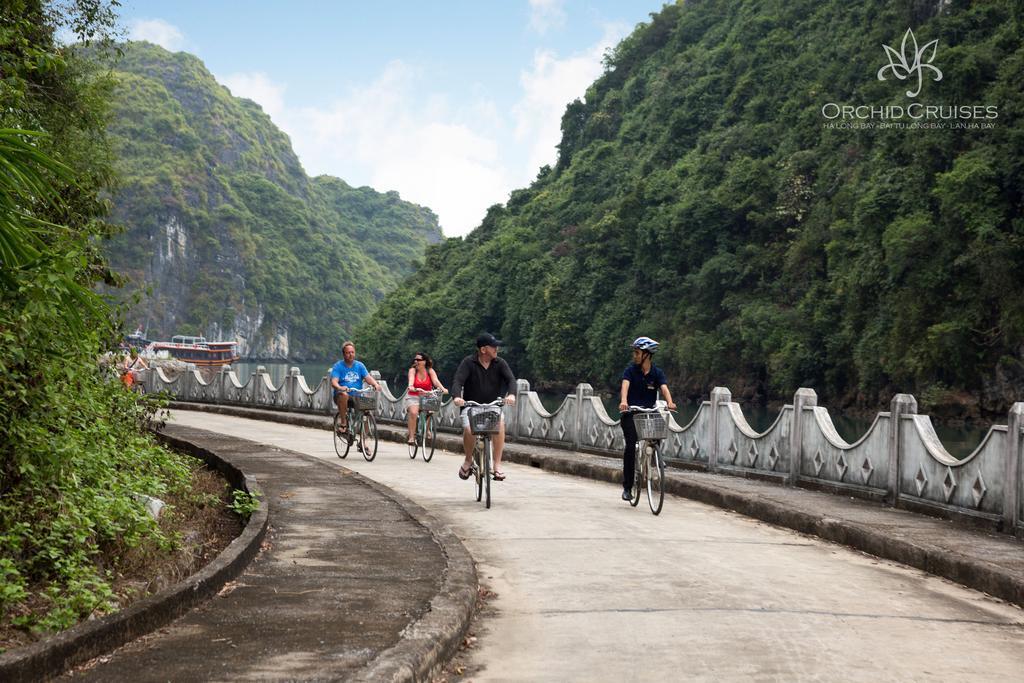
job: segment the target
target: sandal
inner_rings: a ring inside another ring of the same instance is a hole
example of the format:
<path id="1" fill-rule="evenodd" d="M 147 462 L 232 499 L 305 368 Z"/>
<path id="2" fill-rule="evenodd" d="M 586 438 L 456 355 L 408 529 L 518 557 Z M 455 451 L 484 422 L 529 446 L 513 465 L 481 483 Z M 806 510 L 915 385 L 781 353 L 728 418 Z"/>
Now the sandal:
<path id="1" fill-rule="evenodd" d="M 417 444 L 417 442 L 415 440 L 411 439 L 407 441 L 407 445 L 410 446 L 416 446 Z"/>
<path id="2" fill-rule="evenodd" d="M 468 469 L 464 466 L 460 466 L 459 473 L 458 473 L 461 480 L 466 480 L 472 475 L 473 469 L 472 464 Z"/>
<path id="3" fill-rule="evenodd" d="M 492 476 L 495 481 L 503 481 L 506 479 L 506 475 L 501 471 L 495 469 Z"/>

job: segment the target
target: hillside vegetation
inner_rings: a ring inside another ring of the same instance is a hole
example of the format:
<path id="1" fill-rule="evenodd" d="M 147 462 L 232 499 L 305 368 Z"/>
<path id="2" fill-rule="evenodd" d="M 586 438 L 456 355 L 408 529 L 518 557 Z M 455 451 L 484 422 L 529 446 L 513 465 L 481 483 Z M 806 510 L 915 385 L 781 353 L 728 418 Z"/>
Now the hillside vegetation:
<path id="1" fill-rule="evenodd" d="M 114 229 L 106 221 L 102 194 L 111 182 L 111 157 L 105 134 L 112 83 L 105 72 L 53 42 L 54 27 L 69 29 L 81 39 L 102 39 L 115 21 L 108 2 L 63 2 L 58 13 L 38 0 L 12 0 L 0 6 L 0 228 L 0 650 L 113 609 L 146 589 L 125 585 L 125 576 L 154 559 L 194 551 L 178 534 L 187 510 L 218 504 L 217 495 L 195 489 L 200 462 L 162 449 L 144 428 L 158 406 L 125 390 L 113 372 L 100 366 L 100 354 L 116 342 L 116 312 L 90 289 L 97 283 L 117 284 L 95 246 Z M 171 502 L 159 523 L 149 516 L 140 500 L 145 495 Z"/>
<path id="2" fill-rule="evenodd" d="M 1024 142 L 1024 56 L 1021 5 L 1007 0 L 979 3 L 768 1 L 725 0 L 668 5 L 640 26 L 607 56 L 605 73 L 564 114 L 557 164 L 488 213 L 473 234 L 428 248 L 424 268 L 385 300 L 357 337 L 368 344 L 385 337 L 374 358 L 391 372 L 404 367 L 413 350 L 424 347 L 449 372 L 484 328 L 510 342 L 506 353 L 520 375 L 548 385 L 588 381 L 601 388 L 614 385 L 627 359 L 624 347 L 639 333 L 662 340 L 660 359 L 674 384 L 697 396 L 722 383 L 746 398 L 782 398 L 804 385 L 833 402 L 876 407 L 896 392 L 913 392 L 929 405 L 970 403 L 983 410 L 1004 410 L 1024 383 L 1024 244 L 1022 205 Z M 906 106 L 913 101 L 936 105 L 996 105 L 999 113 L 992 129 L 828 128 L 821 109 L 826 103 Z M 922 44 L 937 38 L 934 63 L 945 76 L 936 83 L 926 71 L 920 96 L 907 98 L 909 82 L 875 76 L 888 59 L 882 44 L 898 49 L 908 27 Z"/>
<path id="3" fill-rule="evenodd" d="M 171 53 L 153 44 L 134 42 L 123 46 L 124 55 L 114 62 L 115 88 L 110 132 L 120 184 L 113 198 L 113 220 L 128 228 L 106 247 L 112 266 L 130 278 L 127 294 L 152 284 L 152 292 L 131 310 L 130 323 L 143 325 L 152 339 L 188 332 L 241 341 L 243 353 L 265 357 L 322 358 L 338 355 L 341 340 L 372 310 L 378 300 L 412 270 L 427 244 L 441 238 L 436 216 L 429 210 L 401 200 L 397 193 L 352 187 L 333 177 L 307 178 L 288 139 L 253 101 L 234 97 L 212 77 L 199 59 L 186 53 Z"/>

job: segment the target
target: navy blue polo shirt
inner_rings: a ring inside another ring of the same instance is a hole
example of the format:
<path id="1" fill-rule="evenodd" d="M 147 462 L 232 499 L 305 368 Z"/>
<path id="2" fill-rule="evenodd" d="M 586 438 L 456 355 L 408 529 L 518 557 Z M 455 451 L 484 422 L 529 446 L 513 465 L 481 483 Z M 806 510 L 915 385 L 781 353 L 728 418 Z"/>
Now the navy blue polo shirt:
<path id="1" fill-rule="evenodd" d="M 663 371 L 652 364 L 649 374 L 644 374 L 640 365 L 630 364 L 623 373 L 622 379 L 630 381 L 627 393 L 627 403 L 632 406 L 639 406 L 647 408 L 654 408 L 658 395 L 658 391 L 661 385 L 667 384 L 667 379 Z"/>

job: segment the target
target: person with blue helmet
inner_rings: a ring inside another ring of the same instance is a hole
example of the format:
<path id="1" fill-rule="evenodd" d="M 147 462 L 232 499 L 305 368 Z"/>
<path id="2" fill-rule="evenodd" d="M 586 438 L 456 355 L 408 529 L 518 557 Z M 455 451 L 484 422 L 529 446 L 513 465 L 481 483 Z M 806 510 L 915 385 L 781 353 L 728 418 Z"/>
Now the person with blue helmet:
<path id="1" fill-rule="evenodd" d="M 625 443 L 623 463 L 623 488 L 622 499 L 628 501 L 632 500 L 632 487 L 634 475 L 636 448 L 638 440 L 633 415 L 629 410 L 629 406 L 653 408 L 660 392 L 670 410 L 675 410 L 676 406 L 672 399 L 664 372 L 653 364 L 653 355 L 659 346 L 658 341 L 642 335 L 632 342 L 632 363 L 623 371 L 620 393 L 619 409 L 622 413 L 620 423 Z"/>

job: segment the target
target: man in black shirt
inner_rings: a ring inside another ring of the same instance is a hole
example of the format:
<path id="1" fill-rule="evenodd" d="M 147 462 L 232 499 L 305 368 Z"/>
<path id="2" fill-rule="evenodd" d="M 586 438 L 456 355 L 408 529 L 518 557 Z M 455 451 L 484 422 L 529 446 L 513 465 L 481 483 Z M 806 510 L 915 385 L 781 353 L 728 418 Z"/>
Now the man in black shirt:
<path id="1" fill-rule="evenodd" d="M 455 404 L 461 407 L 467 400 L 486 404 L 504 395 L 506 404 L 513 406 L 515 402 L 516 380 L 508 364 L 498 356 L 498 348 L 503 343 L 488 333 L 483 333 L 476 339 L 477 353 L 464 358 L 456 371 L 451 389 Z M 475 439 L 469 427 L 468 411 L 464 408 L 461 414 L 465 460 L 459 471 L 460 478 L 466 480 L 471 475 L 473 462 L 472 458 Z M 493 479 L 502 482 L 505 478 L 501 465 L 506 427 L 502 418 L 498 434 L 493 435 L 494 470 Z"/>

